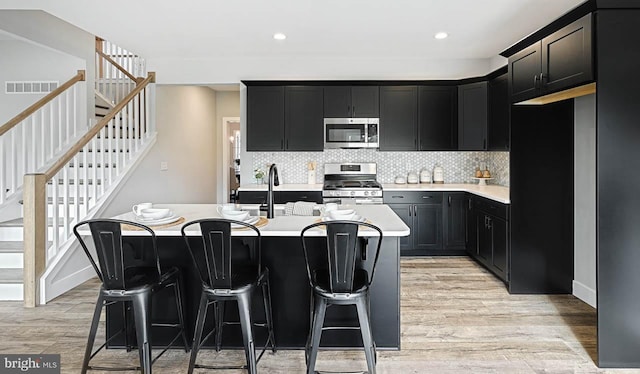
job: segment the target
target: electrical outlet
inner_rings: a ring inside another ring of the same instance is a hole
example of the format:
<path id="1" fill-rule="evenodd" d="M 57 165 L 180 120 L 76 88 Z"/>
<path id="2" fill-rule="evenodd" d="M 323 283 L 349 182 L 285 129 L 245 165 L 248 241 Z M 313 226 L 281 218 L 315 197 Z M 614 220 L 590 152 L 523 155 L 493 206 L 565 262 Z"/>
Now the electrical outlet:
<path id="1" fill-rule="evenodd" d="M 164 161 L 163 160 L 160 164 L 160 170 L 163 171 L 167 171 L 168 169 L 168 162 Z"/>

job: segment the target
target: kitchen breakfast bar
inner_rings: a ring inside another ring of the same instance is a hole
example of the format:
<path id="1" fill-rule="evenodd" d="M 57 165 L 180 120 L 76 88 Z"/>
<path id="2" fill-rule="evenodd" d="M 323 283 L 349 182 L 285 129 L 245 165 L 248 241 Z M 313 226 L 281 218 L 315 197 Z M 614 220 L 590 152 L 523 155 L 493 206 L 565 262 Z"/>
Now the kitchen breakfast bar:
<path id="1" fill-rule="evenodd" d="M 305 346 L 310 324 L 310 301 L 311 295 L 300 238 L 301 230 L 308 225 L 320 221 L 320 216 L 277 216 L 271 220 L 261 219 L 264 224 L 257 225 L 261 234 L 262 262 L 270 271 L 272 306 L 276 345 L 277 349 L 301 349 Z M 383 233 L 381 249 L 371 289 L 370 311 L 373 336 L 378 348 L 395 350 L 400 349 L 400 261 L 399 238 L 410 234 L 409 228 L 387 205 L 359 205 L 348 207 L 355 209 L 356 213 L 381 229 Z M 193 334 L 201 288 L 200 282 L 180 230 L 184 223 L 199 219 L 220 217 L 215 204 L 157 204 L 153 207 L 170 208 L 176 216 L 182 217 L 175 224 L 155 227 L 151 226 L 156 235 L 160 259 L 163 266 L 176 266 L 181 270 L 184 280 L 184 303 L 187 335 L 190 342 Z M 339 348 L 362 347 L 360 333 L 356 330 L 334 330 L 323 333 L 321 346 Z M 177 320 L 172 292 L 162 292 L 154 296 L 152 312 L 154 322 L 172 322 Z M 364 228 L 359 231 L 358 264 L 368 270 L 372 266 L 377 241 L 377 232 Z M 327 310 L 325 325 L 357 326 L 356 308 L 345 306 L 335 306 Z M 124 227 L 122 233 L 124 246 L 131 246 L 133 254 L 139 248 L 148 248 L 150 237 L 148 233 Z M 114 305 L 107 308 L 107 337 L 113 336 L 122 328 L 125 314 L 122 306 Z M 232 234 L 234 255 L 242 256 L 248 252 L 246 245 L 254 241 L 255 234 L 249 230 L 233 229 Z M 223 347 L 242 347 L 242 339 L 239 326 L 230 325 L 224 329 Z M 152 345 L 158 347 L 168 343 L 173 335 L 171 329 L 155 328 L 152 333 Z M 309 252 L 310 262 L 318 259 L 323 239 L 312 238 Z M 257 322 L 264 320 L 264 309 L 260 302 L 260 298 L 256 297 L 252 309 L 253 319 Z M 261 346 L 266 339 L 266 329 L 254 328 L 257 346 Z M 237 320 L 237 308 L 229 307 L 225 309 L 225 321 Z M 116 336 L 108 345 L 112 348 L 124 347 L 124 337 Z M 134 213 L 126 213 L 112 218 L 135 221 Z M 258 206 L 241 206 L 255 215 L 259 214 Z M 213 318 L 208 318 L 205 334 L 213 328 Z M 308 236 L 324 236 L 324 231 L 317 229 Z M 186 234 L 198 235 L 198 230 Z M 205 347 L 214 347 L 210 341 Z"/>

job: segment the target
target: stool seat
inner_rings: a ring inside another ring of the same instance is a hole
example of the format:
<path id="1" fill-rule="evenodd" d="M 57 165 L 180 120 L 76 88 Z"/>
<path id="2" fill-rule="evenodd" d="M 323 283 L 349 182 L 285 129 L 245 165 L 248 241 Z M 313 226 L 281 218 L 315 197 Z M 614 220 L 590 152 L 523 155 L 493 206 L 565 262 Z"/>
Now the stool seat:
<path id="1" fill-rule="evenodd" d="M 331 277 L 328 269 L 320 269 L 313 272 L 313 287 L 314 291 L 328 296 L 336 294 L 336 292 L 332 292 L 331 281 Z M 369 273 L 364 269 L 355 269 L 353 280 L 353 289 L 348 292 L 349 294 L 362 293 L 368 291 L 369 279 Z"/>

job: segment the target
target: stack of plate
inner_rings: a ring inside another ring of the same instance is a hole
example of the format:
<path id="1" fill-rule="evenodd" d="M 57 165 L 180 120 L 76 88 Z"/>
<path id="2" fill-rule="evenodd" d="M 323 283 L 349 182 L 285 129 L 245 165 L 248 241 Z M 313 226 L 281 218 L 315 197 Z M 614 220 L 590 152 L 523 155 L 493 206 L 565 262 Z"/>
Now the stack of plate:
<path id="1" fill-rule="evenodd" d="M 256 216 L 249 216 L 247 219 L 243 220 L 242 221 L 242 222 L 253 225 L 255 224 L 259 221 L 260 217 Z M 232 222 L 231 227 L 234 228 L 240 228 L 245 227 L 245 226 L 238 224 L 233 224 Z"/>
<path id="2" fill-rule="evenodd" d="M 176 215 L 171 211 L 169 210 L 166 216 L 159 218 L 146 218 L 142 216 L 136 216 L 135 220 L 139 223 L 146 225 L 159 225 L 168 224 L 177 221 L 181 216 Z"/>

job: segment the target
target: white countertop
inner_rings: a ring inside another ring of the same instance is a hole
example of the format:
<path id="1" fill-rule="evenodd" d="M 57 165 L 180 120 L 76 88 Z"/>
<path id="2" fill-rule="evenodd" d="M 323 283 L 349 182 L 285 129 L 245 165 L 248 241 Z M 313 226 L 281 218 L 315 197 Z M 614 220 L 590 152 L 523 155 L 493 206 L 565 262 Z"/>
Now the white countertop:
<path id="1" fill-rule="evenodd" d="M 494 185 L 480 186 L 476 184 L 383 184 L 383 191 L 454 191 L 467 192 L 493 200 L 505 204 L 510 204 L 510 196 L 508 187 Z M 322 191 L 323 184 L 286 184 L 274 187 L 274 191 Z M 266 184 L 261 185 L 253 184 L 239 186 L 239 191 L 266 191 L 268 187 Z"/>
<path id="2" fill-rule="evenodd" d="M 278 186 L 274 186 L 274 191 L 321 191 L 323 188 L 323 184 L 282 184 Z M 252 184 L 241 185 L 238 189 L 238 191 L 265 191 L 269 188 L 267 184 L 257 184 Z"/>
<path id="3" fill-rule="evenodd" d="M 409 228 L 387 205 L 356 205 L 343 207 L 356 209 L 356 213 L 381 229 L 384 235 L 389 237 L 408 236 L 410 232 Z M 299 236 L 302 229 L 308 225 L 318 221 L 320 216 L 277 216 L 273 219 L 270 219 L 267 225 L 259 228 L 262 236 L 267 237 L 288 237 Z M 184 217 L 187 222 L 198 219 L 207 218 L 221 218 L 217 211 L 218 204 L 154 204 L 154 208 L 170 208 L 177 215 Z M 154 229 L 156 236 L 181 236 L 181 224 L 165 228 Z M 133 212 L 128 212 L 112 218 L 132 221 L 136 221 Z M 252 231 L 242 230 L 232 230 L 232 236 L 250 236 Z M 146 235 L 146 232 L 130 230 L 121 232 L 126 236 L 141 235 Z M 360 236 L 374 236 L 375 231 L 362 228 L 359 233 Z M 322 236 L 322 231 L 318 229 L 315 235 Z M 257 205 L 247 205 L 246 208 L 255 208 Z M 310 231 L 309 236 L 315 236 Z"/>
<path id="4" fill-rule="evenodd" d="M 467 192 L 493 200 L 505 204 L 510 204 L 510 195 L 508 187 L 493 185 L 480 186 L 476 184 L 383 184 L 383 191 L 454 191 Z"/>

